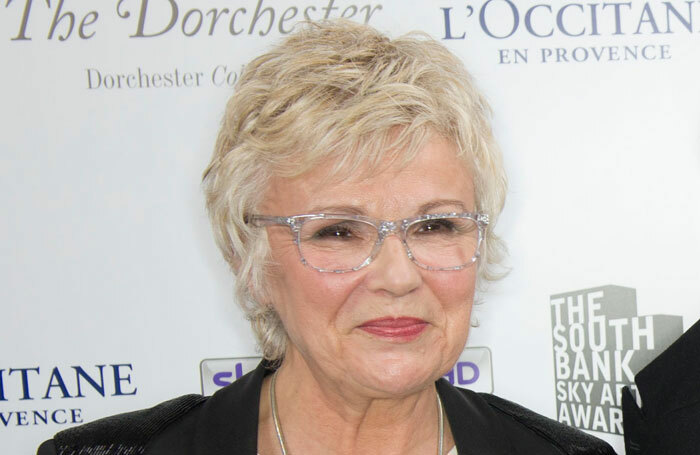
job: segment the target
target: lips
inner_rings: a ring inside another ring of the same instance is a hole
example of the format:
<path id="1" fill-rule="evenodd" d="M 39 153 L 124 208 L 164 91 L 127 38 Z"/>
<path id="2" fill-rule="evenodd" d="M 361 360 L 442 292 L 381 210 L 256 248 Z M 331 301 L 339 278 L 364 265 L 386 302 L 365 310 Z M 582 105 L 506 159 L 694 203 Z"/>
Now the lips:
<path id="1" fill-rule="evenodd" d="M 379 337 L 399 341 L 409 341 L 418 337 L 426 328 L 428 323 L 420 318 L 405 317 L 393 318 L 389 317 L 387 318 L 381 318 L 364 322 L 358 328 L 366 332 Z"/>

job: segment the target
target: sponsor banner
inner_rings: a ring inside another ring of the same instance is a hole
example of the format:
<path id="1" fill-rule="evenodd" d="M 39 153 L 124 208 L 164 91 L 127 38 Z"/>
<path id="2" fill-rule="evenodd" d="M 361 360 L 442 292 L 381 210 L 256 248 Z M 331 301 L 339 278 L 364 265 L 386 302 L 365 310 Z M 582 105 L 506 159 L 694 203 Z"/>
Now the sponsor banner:
<path id="1" fill-rule="evenodd" d="M 440 6 L 443 19 L 443 40 L 456 41 L 478 38 L 494 40 L 501 43 L 495 54 L 499 64 L 564 64 L 611 63 L 670 60 L 675 53 L 672 44 L 674 34 L 691 36 L 700 30 L 700 21 L 693 19 L 700 11 L 700 5 L 683 1 L 610 3 L 600 1 L 583 4 L 570 2 L 543 2 L 499 0 L 454 2 L 460 6 Z"/>
<path id="2" fill-rule="evenodd" d="M 483 294 L 473 311 L 480 324 L 470 330 L 469 347 L 446 378 L 459 386 L 496 393 L 545 415 L 596 433 L 624 453 L 619 421 L 619 389 L 678 333 L 700 317 L 700 211 L 700 171 L 698 167 L 700 100 L 700 3 L 680 0 L 613 3 L 595 0 L 586 3 L 522 0 L 110 0 L 7 0 L 0 4 L 0 53 L 3 57 L 0 116 L 0 209 L 9 216 L 0 225 L 0 306 L 0 454 L 32 453 L 39 443 L 61 429 L 110 414 L 143 408 L 182 394 L 214 391 L 257 364 L 255 343 L 247 321 L 232 301 L 232 277 L 213 241 L 199 182 L 212 151 L 225 104 L 246 63 L 289 34 L 299 20 L 343 17 L 376 27 L 393 37 L 418 29 L 437 39 L 462 59 L 493 108 L 495 134 L 503 152 L 510 187 L 505 209 L 495 230 L 508 244 L 510 274 Z"/>
<path id="3" fill-rule="evenodd" d="M 373 17 L 384 9 L 381 2 L 359 2 L 339 0 L 283 2 L 268 0 L 239 1 L 233 4 L 224 0 L 201 2 L 181 0 L 116 0 L 111 2 L 67 1 L 48 2 L 41 4 L 32 0 L 9 0 L 4 6 L 13 16 L 7 28 L 11 41 L 45 40 L 49 41 L 72 42 L 95 40 L 105 37 L 115 40 L 128 39 L 146 39 L 201 38 L 216 39 L 251 35 L 263 37 L 271 33 L 285 35 L 291 33 L 296 22 L 303 21 L 343 18 L 369 24 Z M 116 22 L 120 22 L 118 31 L 111 27 Z"/>
<path id="4" fill-rule="evenodd" d="M 94 409 L 96 401 L 119 399 L 123 397 L 137 397 L 138 387 L 134 379 L 134 366 L 130 363 L 113 363 L 109 364 L 61 366 L 51 365 L 13 366 L 0 368 L 0 427 L 21 429 L 50 426 L 57 431 L 63 427 L 88 422 L 96 417 Z"/>

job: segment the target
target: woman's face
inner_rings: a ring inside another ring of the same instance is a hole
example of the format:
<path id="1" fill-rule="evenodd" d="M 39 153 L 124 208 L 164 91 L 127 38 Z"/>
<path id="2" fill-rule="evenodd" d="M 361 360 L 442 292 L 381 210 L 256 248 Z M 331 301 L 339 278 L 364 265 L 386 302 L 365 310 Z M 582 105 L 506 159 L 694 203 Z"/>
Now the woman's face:
<path id="1" fill-rule="evenodd" d="M 371 397 L 395 397 L 415 392 L 429 385 L 454 365 L 466 342 L 475 287 L 476 265 L 457 271 L 431 271 L 421 268 L 410 260 L 399 237 L 394 234 L 386 238 L 379 253 L 371 264 L 357 271 L 341 274 L 323 273 L 302 264 L 291 231 L 285 226 L 267 227 L 274 265 L 269 269 L 268 294 L 282 321 L 291 341 L 286 358 L 301 360 L 318 381 L 328 381 L 345 390 L 352 390 Z M 329 185 L 327 169 L 322 167 L 297 178 L 273 180 L 258 213 L 284 216 L 313 213 L 337 213 L 360 214 L 383 220 L 396 220 L 429 213 L 475 211 L 474 190 L 471 173 L 455 155 L 454 145 L 442 139 L 434 138 L 420 152 L 414 161 L 402 167 L 394 163 L 368 178 L 346 180 Z"/>

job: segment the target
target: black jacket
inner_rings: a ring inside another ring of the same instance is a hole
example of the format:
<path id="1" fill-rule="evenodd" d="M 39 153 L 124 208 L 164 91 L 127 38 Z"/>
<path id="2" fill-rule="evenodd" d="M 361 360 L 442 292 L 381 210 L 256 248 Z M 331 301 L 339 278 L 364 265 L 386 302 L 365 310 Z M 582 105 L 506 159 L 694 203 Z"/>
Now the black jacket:
<path id="1" fill-rule="evenodd" d="M 635 380 L 643 405 L 640 410 L 628 387 L 624 389 L 622 398 L 626 454 L 631 455 L 687 455 L 700 453 L 700 321 L 698 321 L 667 349 L 635 376 Z"/>
<path id="2" fill-rule="evenodd" d="M 114 416 L 62 431 L 39 447 L 38 455 L 256 455 L 259 399 L 263 377 L 270 372 L 262 363 L 256 369 L 210 397 L 187 395 L 161 404 L 149 409 Z M 577 430 L 541 416 L 510 402 L 488 394 L 479 394 L 452 386 L 448 381 L 441 379 L 436 384 L 460 455 L 616 455 L 607 443 Z"/>

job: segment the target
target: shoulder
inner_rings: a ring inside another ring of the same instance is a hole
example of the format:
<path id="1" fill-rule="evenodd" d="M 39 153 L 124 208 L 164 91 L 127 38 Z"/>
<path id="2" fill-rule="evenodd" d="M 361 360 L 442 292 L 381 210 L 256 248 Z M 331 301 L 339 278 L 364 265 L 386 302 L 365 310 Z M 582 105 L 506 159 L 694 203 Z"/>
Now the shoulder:
<path id="1" fill-rule="evenodd" d="M 90 423 L 67 429 L 56 434 L 53 439 L 42 444 L 36 455 L 65 455 L 82 454 L 143 453 L 147 445 L 171 425 L 184 417 L 191 411 L 208 399 L 199 395 L 186 395 L 162 403 L 150 408 L 103 418 Z"/>
<path id="2" fill-rule="evenodd" d="M 503 454 L 514 454 L 591 455 L 615 455 L 614 450 L 605 442 L 572 427 L 562 424 L 495 395 L 478 393 L 452 386 L 449 382 L 441 380 L 438 384 L 438 389 L 442 398 L 458 447 L 461 438 L 464 445 L 473 445 L 474 437 L 474 420 L 481 421 L 477 430 L 480 439 L 489 439 L 483 442 L 484 446 L 498 446 Z"/>
<path id="3" fill-rule="evenodd" d="M 196 454 L 217 455 L 226 453 L 232 446 L 241 449 L 238 453 L 254 454 L 257 441 L 257 421 L 260 385 L 267 369 L 260 367 L 209 397 L 198 395 L 187 395 L 164 402 L 151 408 L 108 417 L 62 431 L 39 447 L 37 455 L 163 455 Z"/>
<path id="4" fill-rule="evenodd" d="M 616 454 L 612 448 L 605 442 L 573 427 L 558 422 L 552 419 L 543 416 L 512 402 L 490 394 L 479 394 L 493 408 L 508 418 L 531 431 L 552 445 L 558 447 L 564 454 L 612 455 Z"/>

